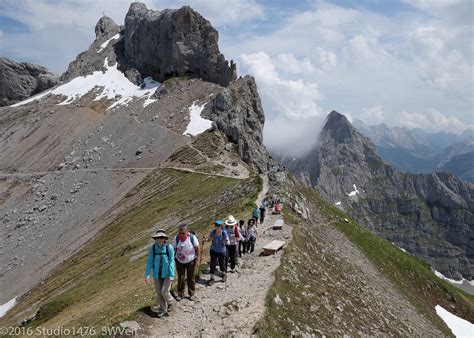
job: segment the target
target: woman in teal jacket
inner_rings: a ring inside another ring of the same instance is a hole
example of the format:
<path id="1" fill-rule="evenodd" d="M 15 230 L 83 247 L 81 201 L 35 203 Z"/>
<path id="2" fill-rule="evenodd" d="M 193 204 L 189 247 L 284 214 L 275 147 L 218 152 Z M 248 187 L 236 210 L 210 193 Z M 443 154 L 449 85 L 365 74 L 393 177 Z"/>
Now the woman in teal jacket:
<path id="1" fill-rule="evenodd" d="M 155 242 L 150 248 L 147 263 L 145 277 L 145 283 L 149 285 L 151 276 L 151 271 L 153 268 L 153 276 L 155 288 L 157 295 L 157 301 L 160 309 L 157 311 L 156 307 L 151 309 L 161 318 L 168 315 L 168 311 L 170 311 L 174 302 L 170 292 L 171 283 L 175 276 L 174 250 L 172 246 L 167 244 L 165 240 L 169 239 L 164 230 L 160 229 L 152 236 Z"/>

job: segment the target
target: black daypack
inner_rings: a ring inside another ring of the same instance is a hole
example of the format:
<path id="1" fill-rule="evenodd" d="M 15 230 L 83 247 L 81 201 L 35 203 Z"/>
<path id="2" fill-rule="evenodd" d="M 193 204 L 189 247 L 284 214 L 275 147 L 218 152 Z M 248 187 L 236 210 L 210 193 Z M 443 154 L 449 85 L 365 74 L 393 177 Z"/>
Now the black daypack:
<path id="1" fill-rule="evenodd" d="M 169 244 L 166 244 L 166 254 L 170 262 L 174 258 L 170 257 L 169 252 Z M 163 255 L 163 253 L 159 252 L 161 253 L 156 253 L 155 245 L 154 243 L 152 248 L 153 252 L 153 255 L 155 259 L 156 255 Z"/>

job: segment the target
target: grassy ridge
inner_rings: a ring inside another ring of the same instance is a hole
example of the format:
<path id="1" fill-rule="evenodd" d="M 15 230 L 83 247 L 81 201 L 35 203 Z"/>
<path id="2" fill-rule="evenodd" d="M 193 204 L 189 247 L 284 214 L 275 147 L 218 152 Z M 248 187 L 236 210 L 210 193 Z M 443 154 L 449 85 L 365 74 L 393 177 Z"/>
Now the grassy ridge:
<path id="1" fill-rule="evenodd" d="M 324 279 L 327 272 L 333 280 L 343 280 L 343 274 L 350 275 L 350 268 L 339 264 L 327 264 L 333 257 L 328 253 L 322 254 L 325 250 L 323 243 L 319 243 L 317 238 L 311 239 L 311 235 L 303 225 L 304 221 L 300 217 L 293 231 L 293 240 L 286 249 L 280 266 L 276 272 L 276 280 L 267 297 L 267 311 L 264 319 L 257 324 L 258 334 L 264 336 L 287 335 L 292 334 L 296 324 L 301 325 L 312 333 L 321 334 L 317 329 L 323 329 L 334 327 L 330 317 L 324 318 L 325 311 L 312 310 L 318 306 L 323 307 L 324 293 L 341 292 L 334 297 L 342 299 L 349 298 L 356 309 L 367 305 L 360 302 L 357 294 L 343 295 L 344 288 L 334 289 L 318 279 Z M 392 281 L 401 294 L 446 335 L 453 334 L 436 314 L 434 310 L 435 305 L 439 304 L 453 313 L 474 323 L 474 297 L 458 289 L 433 274 L 429 265 L 402 251 L 387 241 L 375 235 L 352 220 L 342 212 L 327 202 L 313 189 L 296 184 L 290 194 L 303 196 L 307 203 L 316 213 L 315 217 L 321 218 L 327 223 L 335 226 L 369 258 L 376 268 Z M 357 328 L 364 324 L 357 322 L 357 316 L 353 316 L 355 322 L 352 328 L 340 328 L 342 332 L 350 332 L 357 333 Z M 301 254 L 316 247 L 321 254 L 313 253 L 310 260 Z M 287 218 L 293 221 L 299 216 L 287 209 Z M 284 306 L 277 306 L 274 298 L 278 295 L 283 300 Z M 392 321 L 384 330 L 390 335 L 390 326 L 397 325 Z M 296 271 L 298 278 L 291 280 L 291 271 Z M 352 308 L 345 307 L 344 312 L 352 312 Z M 308 246 L 311 241 L 313 246 Z M 333 268 L 339 265 L 339 269 Z M 346 217 L 349 222 L 344 221 Z"/>
<path id="2" fill-rule="evenodd" d="M 14 316 L 24 310 L 24 316 L 39 308 L 36 319 L 28 325 L 33 326 L 51 327 L 94 326 L 113 325 L 123 320 L 135 317 L 140 309 L 151 304 L 154 297 L 154 289 L 144 287 L 144 273 L 147 249 L 151 243 L 150 234 L 156 230 L 154 225 L 159 222 L 159 227 L 170 228 L 169 234 L 176 233 L 176 225 L 182 222 L 192 222 L 192 228 L 201 236 L 209 229 L 215 216 L 224 217 L 231 211 L 238 216 L 250 212 L 248 208 L 257 197 L 261 179 L 256 176 L 243 180 L 197 174 L 172 170 L 164 170 L 150 174 L 140 186 L 128 194 L 128 199 L 136 199 L 131 205 L 126 207 L 123 212 L 69 260 L 59 268 L 53 274 L 45 283 L 32 290 L 31 294 L 24 298 L 1 322 L 2 326 L 15 325 Z"/>

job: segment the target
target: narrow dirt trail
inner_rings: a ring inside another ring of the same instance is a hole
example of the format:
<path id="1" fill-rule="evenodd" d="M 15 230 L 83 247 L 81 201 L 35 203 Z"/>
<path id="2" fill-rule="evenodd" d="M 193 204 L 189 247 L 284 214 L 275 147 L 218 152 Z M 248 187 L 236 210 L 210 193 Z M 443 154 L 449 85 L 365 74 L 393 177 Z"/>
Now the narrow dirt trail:
<path id="1" fill-rule="evenodd" d="M 52 174 L 59 175 L 64 174 L 79 173 L 88 172 L 92 173 L 101 172 L 127 172 L 150 171 L 162 169 L 170 169 L 189 172 L 196 173 L 209 176 L 215 176 L 231 178 L 244 180 L 249 176 L 240 176 L 220 174 L 203 172 L 193 169 L 174 166 L 157 166 L 155 167 L 135 167 L 113 168 L 90 168 L 86 169 L 64 170 L 48 171 L 28 172 L 6 173 L 0 172 L 0 178 L 25 178 L 38 176 L 42 176 Z"/>
<path id="2" fill-rule="evenodd" d="M 265 311 L 265 297 L 274 280 L 273 272 L 279 266 L 283 250 L 278 251 L 275 255 L 267 256 L 260 256 L 263 246 L 275 239 L 284 240 L 287 244 L 291 239 L 291 227 L 286 225 L 283 230 L 273 230 L 272 227 L 276 219 L 282 218 L 280 215 L 272 215 L 268 212 L 264 222 L 258 226 L 258 238 L 254 253 L 242 255 L 237 273 L 228 273 L 227 286 L 217 278 L 213 286 L 198 284 L 194 301 L 184 299 L 176 303 L 175 307 L 168 317 L 157 319 L 143 316 L 140 321 L 145 335 L 162 336 L 219 336 L 228 334 L 251 335 L 255 324 L 263 315 Z M 265 175 L 263 188 L 258 198 L 259 203 L 264 197 L 268 189 L 268 180 Z M 204 251 L 209 251 L 209 242 L 204 245 Z M 203 275 L 204 280 L 208 280 L 209 275 Z"/>

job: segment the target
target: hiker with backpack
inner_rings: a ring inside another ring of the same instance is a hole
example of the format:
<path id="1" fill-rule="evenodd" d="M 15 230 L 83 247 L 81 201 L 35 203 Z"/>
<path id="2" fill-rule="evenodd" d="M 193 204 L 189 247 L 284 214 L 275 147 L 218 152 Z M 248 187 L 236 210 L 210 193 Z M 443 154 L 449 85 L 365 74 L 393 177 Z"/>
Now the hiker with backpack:
<path id="1" fill-rule="evenodd" d="M 159 229 L 152 237 L 156 242 L 150 247 L 147 261 L 145 277 L 145 283 L 149 285 L 151 277 L 151 270 L 153 270 L 153 279 L 159 308 L 157 311 L 156 307 L 152 307 L 152 311 L 156 313 L 157 317 L 160 318 L 164 316 L 168 316 L 168 312 L 171 311 L 174 302 L 170 290 L 172 282 L 175 276 L 175 268 L 174 251 L 173 246 L 166 243 L 168 237 L 164 229 Z"/>
<path id="2" fill-rule="evenodd" d="M 239 223 L 239 229 L 241 236 L 241 238 L 239 242 L 239 257 L 242 257 L 242 255 L 247 253 L 248 251 L 248 236 L 247 225 L 246 225 L 244 220 L 240 220 Z"/>
<path id="3" fill-rule="evenodd" d="M 234 273 L 236 264 L 237 256 L 237 245 L 241 238 L 241 235 L 239 229 L 238 224 L 234 217 L 231 214 L 225 222 L 225 226 L 224 230 L 227 232 L 229 239 L 229 244 L 226 245 L 226 268 L 230 261 L 230 271 L 228 272 Z"/>
<path id="4" fill-rule="evenodd" d="M 253 220 L 254 218 L 255 224 L 256 225 L 257 225 L 260 218 L 260 210 L 257 205 L 253 208 L 252 215 Z"/>
<path id="5" fill-rule="evenodd" d="M 222 281 L 226 283 L 226 266 L 225 262 L 226 252 L 226 245 L 230 244 L 229 237 L 227 233 L 223 228 L 223 221 L 219 219 L 215 222 L 215 228 L 207 237 L 203 238 L 203 241 L 211 241 L 210 254 L 211 261 L 210 262 L 210 275 L 209 286 L 211 286 L 215 281 L 214 277 L 216 270 L 217 263 L 219 263 L 219 267 L 222 274 Z"/>
<path id="6" fill-rule="evenodd" d="M 265 216 L 266 210 L 266 208 L 264 203 L 263 200 L 259 208 L 260 214 L 260 224 L 263 224 Z"/>
<path id="7" fill-rule="evenodd" d="M 250 253 L 253 253 L 255 248 L 255 244 L 257 239 L 257 228 L 255 223 L 256 223 L 254 219 L 249 219 L 248 222 L 247 232 L 248 240 L 248 248 L 250 251 Z"/>
<path id="8" fill-rule="evenodd" d="M 199 263 L 200 251 L 199 243 L 196 235 L 188 231 L 188 226 L 185 224 L 180 224 L 178 232 L 172 244 L 175 250 L 176 268 L 178 275 L 178 294 L 175 301 L 179 301 L 184 297 L 185 281 L 187 281 L 188 293 L 188 299 L 192 302 L 195 291 L 195 269 Z"/>

